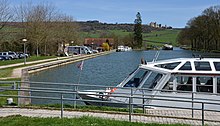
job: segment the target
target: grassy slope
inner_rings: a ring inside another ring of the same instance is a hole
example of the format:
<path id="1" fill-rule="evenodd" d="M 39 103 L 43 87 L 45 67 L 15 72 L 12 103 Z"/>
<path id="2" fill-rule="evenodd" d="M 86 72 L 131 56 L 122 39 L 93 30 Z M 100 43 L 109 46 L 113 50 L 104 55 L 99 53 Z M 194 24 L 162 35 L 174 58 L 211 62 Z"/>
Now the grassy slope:
<path id="1" fill-rule="evenodd" d="M 143 34 L 143 38 L 144 40 L 155 41 L 159 43 L 160 42 L 165 43 L 163 42 L 171 43 L 175 46 L 179 45 L 178 44 L 176 41 L 176 39 L 180 31 L 181 30 L 175 30 L 165 29 L 167 30 L 157 31 L 152 31 L 151 33 L 147 33 Z M 152 44 L 156 44 L 157 46 L 157 43 L 151 42 L 149 43 Z"/>
<path id="2" fill-rule="evenodd" d="M 0 118 L 0 122 L 1 126 L 185 126 L 187 125 L 177 124 L 147 124 L 134 122 L 120 121 L 111 120 L 98 118 L 90 117 L 71 118 L 62 118 L 64 119 L 58 118 L 43 118 L 29 117 L 13 116 L 9 116 L 11 117 Z"/>
<path id="3" fill-rule="evenodd" d="M 154 31 L 150 32 L 152 33 L 143 33 L 143 40 L 156 41 L 154 42 L 147 42 L 147 44 L 152 45 L 161 46 L 165 43 L 172 43 L 172 45 L 176 46 L 179 44 L 176 41 L 177 35 L 179 34 L 180 30 L 170 29 L 172 30 L 168 29 L 164 29 L 166 30 Z M 123 30 L 111 30 L 105 31 L 97 30 L 99 31 L 89 32 L 83 32 L 82 36 L 85 37 L 89 37 L 96 38 L 100 37 L 101 34 L 109 34 L 109 36 L 112 32 L 113 33 L 120 36 L 125 36 L 129 34 L 132 34 L 132 32 L 127 32 Z"/>

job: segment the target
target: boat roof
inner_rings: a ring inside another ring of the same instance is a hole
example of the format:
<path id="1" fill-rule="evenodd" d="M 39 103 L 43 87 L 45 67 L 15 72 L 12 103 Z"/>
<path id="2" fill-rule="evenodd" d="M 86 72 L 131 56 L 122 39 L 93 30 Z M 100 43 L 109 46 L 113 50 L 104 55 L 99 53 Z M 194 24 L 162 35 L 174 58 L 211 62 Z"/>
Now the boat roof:
<path id="1" fill-rule="evenodd" d="M 178 58 L 174 59 L 170 59 L 162 60 L 154 62 L 149 62 L 146 64 L 142 64 L 141 63 L 140 68 L 147 69 L 164 73 L 179 74 L 194 75 L 198 75 L 220 76 L 220 58 Z"/>

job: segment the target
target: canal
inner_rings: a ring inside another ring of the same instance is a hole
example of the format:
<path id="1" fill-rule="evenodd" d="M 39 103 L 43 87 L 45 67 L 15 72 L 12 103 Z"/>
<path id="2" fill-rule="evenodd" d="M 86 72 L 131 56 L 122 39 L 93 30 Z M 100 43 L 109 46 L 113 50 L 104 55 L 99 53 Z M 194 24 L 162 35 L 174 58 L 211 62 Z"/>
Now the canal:
<path id="1" fill-rule="evenodd" d="M 116 86 L 118 84 L 130 73 L 140 64 L 140 59 L 143 58 L 148 61 L 152 61 L 154 58 L 157 51 L 158 50 L 150 50 L 148 51 L 140 51 L 120 52 L 116 52 L 103 56 L 98 57 L 91 59 L 85 60 L 84 63 L 82 71 L 76 66 L 80 63 L 75 63 L 63 66 L 58 67 L 40 72 L 36 73 L 30 75 L 30 81 L 45 82 L 68 83 L 75 83 L 98 85 L 112 86 Z M 192 57 L 192 54 L 199 55 L 204 55 L 205 57 L 216 56 L 220 54 L 209 53 L 205 53 L 205 54 L 199 52 L 195 52 L 187 50 L 183 50 L 179 48 L 174 48 L 174 50 L 160 50 L 160 54 L 158 58 L 158 60 L 175 58 L 187 58 Z M 33 103 L 51 103 L 51 101 L 40 101 L 32 100 Z M 58 87 L 61 88 L 69 88 L 71 87 L 67 87 L 63 86 L 65 87 Z M 32 95 L 36 95 L 33 92 Z M 43 94 L 46 95 L 50 95 L 48 94 Z"/>

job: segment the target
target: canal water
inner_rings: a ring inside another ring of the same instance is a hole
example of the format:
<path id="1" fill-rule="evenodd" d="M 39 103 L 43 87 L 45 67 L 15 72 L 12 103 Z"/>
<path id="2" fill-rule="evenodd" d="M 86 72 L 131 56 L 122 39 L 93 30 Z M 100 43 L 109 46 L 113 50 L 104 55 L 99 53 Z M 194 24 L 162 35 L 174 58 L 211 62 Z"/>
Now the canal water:
<path id="1" fill-rule="evenodd" d="M 103 56 L 98 57 L 91 59 L 85 60 L 84 63 L 82 71 L 77 67 L 79 63 L 75 63 L 63 66 L 58 67 L 40 72 L 36 73 L 30 75 L 30 81 L 45 82 L 68 83 L 72 83 L 79 84 L 77 83 L 85 84 L 100 85 L 111 86 L 115 86 L 121 82 L 124 78 L 136 68 L 140 63 L 141 58 L 143 58 L 148 61 L 152 61 L 154 58 L 157 51 L 158 50 L 150 50 L 148 51 L 138 51 L 120 52 L 116 52 Z M 158 58 L 158 60 L 175 58 L 187 58 L 192 57 L 192 54 L 199 55 L 205 55 L 205 57 L 209 57 L 215 55 L 215 56 L 220 55 L 220 54 L 207 53 L 203 54 L 200 53 L 187 50 L 183 50 L 179 48 L 174 48 L 174 50 L 159 50 L 160 54 Z M 32 99 L 33 103 L 45 103 L 45 101 L 33 100 Z M 62 87 L 58 87 L 61 88 L 70 88 L 69 87 Z M 51 103 L 47 99 L 46 103 Z M 34 95 L 34 93 L 31 94 Z"/>

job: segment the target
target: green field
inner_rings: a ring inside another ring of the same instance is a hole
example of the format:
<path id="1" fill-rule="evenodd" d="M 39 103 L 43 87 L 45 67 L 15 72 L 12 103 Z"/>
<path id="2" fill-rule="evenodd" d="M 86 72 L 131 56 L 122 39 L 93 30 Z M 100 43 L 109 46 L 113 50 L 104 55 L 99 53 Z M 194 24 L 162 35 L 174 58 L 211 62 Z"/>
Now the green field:
<path id="1" fill-rule="evenodd" d="M 188 125 L 178 124 L 160 124 L 150 123 L 148 124 L 135 122 L 119 121 L 114 120 L 104 119 L 92 117 L 86 117 L 88 116 L 77 118 L 43 118 L 29 117 L 15 116 L 12 116 L 8 117 L 0 118 L 0 122 L 1 126 L 186 126 Z"/>
<path id="2" fill-rule="evenodd" d="M 176 40 L 178 35 L 181 30 L 168 29 L 164 30 L 158 31 L 153 31 L 150 33 L 144 33 L 143 36 L 143 40 L 150 41 L 146 43 L 149 43 L 151 45 L 161 45 L 160 43 L 164 44 L 165 43 L 170 43 L 175 46 L 179 45 L 178 44 Z"/>
<path id="3" fill-rule="evenodd" d="M 165 43 L 169 43 L 173 45 L 174 46 L 178 46 L 178 44 L 176 40 L 178 35 L 181 30 L 173 29 L 165 29 L 163 30 L 153 31 L 149 33 L 142 33 L 144 42 L 147 42 L 147 45 L 161 46 L 165 44 Z M 96 30 L 98 31 L 88 32 L 83 32 L 81 35 L 86 38 L 87 37 L 94 38 L 98 38 L 103 36 L 101 35 L 110 35 L 115 34 L 115 35 L 123 37 L 127 35 L 132 34 L 132 32 L 128 32 L 123 30 L 106 30 L 108 31 Z"/>

